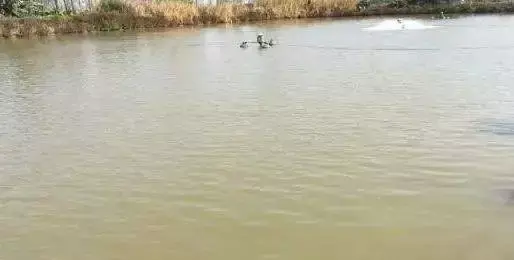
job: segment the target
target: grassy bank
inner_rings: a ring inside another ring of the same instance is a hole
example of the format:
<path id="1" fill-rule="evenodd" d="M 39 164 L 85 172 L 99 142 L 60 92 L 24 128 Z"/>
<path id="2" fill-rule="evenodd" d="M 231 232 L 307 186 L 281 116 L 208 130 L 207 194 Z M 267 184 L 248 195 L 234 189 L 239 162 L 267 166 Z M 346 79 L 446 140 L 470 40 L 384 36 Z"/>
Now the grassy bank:
<path id="1" fill-rule="evenodd" d="M 189 3 L 172 1 L 164 2 L 123 2 L 116 0 L 105 0 L 93 11 L 64 16 L 51 16 L 32 18 L 6 18 L 0 19 L 0 34 L 4 37 L 44 36 L 53 34 L 70 33 L 84 33 L 94 31 L 119 30 L 123 29 L 160 28 L 187 25 L 193 25 L 227 23 L 236 23 L 277 19 L 315 17 L 340 16 L 355 10 L 356 0 L 259 0 L 254 5 L 234 4 L 224 4 L 213 6 L 198 6 Z"/>
<path id="2" fill-rule="evenodd" d="M 85 33 L 95 31 L 124 30 L 173 27 L 177 26 L 222 23 L 236 23 L 280 19 L 333 17 L 405 14 L 424 14 L 444 12 L 449 13 L 505 13 L 514 11 L 514 3 L 493 3 L 477 2 L 470 4 L 427 6 L 410 6 L 399 8 L 385 5 L 372 7 L 365 10 L 357 10 L 357 0 L 258 0 L 254 5 L 232 4 L 223 4 L 215 6 L 202 6 L 181 2 L 121 2 L 117 0 L 105 0 L 93 11 L 70 15 L 58 15 L 29 18 L 12 18 L 6 17 L 0 18 L 0 34 L 4 37 L 24 37 L 71 33 Z"/>
<path id="3" fill-rule="evenodd" d="M 514 13 L 514 2 L 475 2 L 471 3 L 468 3 L 452 5 L 423 5 L 425 6 L 415 5 L 398 8 L 393 8 L 385 6 L 372 8 L 362 11 L 353 13 L 353 15 L 362 16 L 394 15 L 405 15 L 428 14 L 440 14 L 442 11 L 446 14 L 477 14 L 500 13 Z"/>

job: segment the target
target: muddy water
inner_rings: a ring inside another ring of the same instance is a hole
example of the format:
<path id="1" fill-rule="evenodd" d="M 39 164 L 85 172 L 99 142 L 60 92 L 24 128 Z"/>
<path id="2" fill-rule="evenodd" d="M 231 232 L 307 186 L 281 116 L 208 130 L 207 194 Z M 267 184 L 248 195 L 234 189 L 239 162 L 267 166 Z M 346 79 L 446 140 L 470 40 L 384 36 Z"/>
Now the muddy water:
<path id="1" fill-rule="evenodd" d="M 173 30 L 164 32 L 131 33 L 59 37 L 55 39 L 0 41 L 0 242 L 0 259 L 32 260 L 167 259 L 363 259 L 514 259 L 514 206 L 508 204 L 509 190 L 514 189 L 514 29 L 513 16 L 476 16 L 444 20 L 416 19 L 416 30 L 364 30 L 380 24 L 386 19 L 311 21 Z M 268 50 L 237 48 L 241 40 L 252 40 L 260 30 L 280 43 Z M 435 26 L 420 29 L 419 24 Z"/>

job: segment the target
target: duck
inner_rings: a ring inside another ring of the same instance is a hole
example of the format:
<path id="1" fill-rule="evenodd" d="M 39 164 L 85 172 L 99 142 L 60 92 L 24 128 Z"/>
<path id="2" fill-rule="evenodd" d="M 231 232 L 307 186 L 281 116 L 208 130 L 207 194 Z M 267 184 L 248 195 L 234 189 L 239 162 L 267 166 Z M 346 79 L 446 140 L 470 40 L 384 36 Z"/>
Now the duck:
<path id="1" fill-rule="evenodd" d="M 438 16 L 432 16 L 432 19 L 448 19 L 450 18 L 446 16 L 443 11 L 441 11 Z"/>
<path id="2" fill-rule="evenodd" d="M 270 39 L 268 44 L 271 46 L 275 45 L 274 44 L 274 43 L 273 39 Z"/>
<path id="3" fill-rule="evenodd" d="M 269 43 L 263 42 L 260 44 L 260 48 L 263 49 L 265 49 L 270 47 Z"/>
<path id="4" fill-rule="evenodd" d="M 240 45 L 240 48 L 247 48 L 248 46 L 248 42 L 247 41 L 243 41 Z"/>
<path id="5" fill-rule="evenodd" d="M 257 36 L 257 40 L 256 40 L 258 44 L 261 44 L 263 42 L 262 37 L 263 39 L 263 34 L 261 33 L 260 32 Z"/>

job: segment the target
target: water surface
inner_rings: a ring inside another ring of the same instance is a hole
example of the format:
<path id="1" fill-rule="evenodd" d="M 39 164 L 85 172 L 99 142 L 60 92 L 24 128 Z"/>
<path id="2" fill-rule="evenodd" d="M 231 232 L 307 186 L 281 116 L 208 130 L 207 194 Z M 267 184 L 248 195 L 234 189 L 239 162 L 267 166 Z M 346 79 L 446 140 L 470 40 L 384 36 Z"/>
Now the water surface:
<path id="1" fill-rule="evenodd" d="M 54 39 L 2 41 L 0 45 L 0 201 L 0 259 L 96 260 L 103 259 L 210 259 L 214 260 L 265 259 L 449 259 L 514 259 L 514 207 L 506 202 L 508 191 L 514 189 L 514 101 L 514 16 L 475 16 L 444 20 L 419 19 L 420 23 L 436 26 L 423 30 L 365 31 L 385 19 L 307 21 L 181 29 L 160 32 L 107 34 L 88 36 L 60 36 Z M 238 48 L 239 42 L 253 39 L 259 30 L 280 43 L 268 50 Z"/>

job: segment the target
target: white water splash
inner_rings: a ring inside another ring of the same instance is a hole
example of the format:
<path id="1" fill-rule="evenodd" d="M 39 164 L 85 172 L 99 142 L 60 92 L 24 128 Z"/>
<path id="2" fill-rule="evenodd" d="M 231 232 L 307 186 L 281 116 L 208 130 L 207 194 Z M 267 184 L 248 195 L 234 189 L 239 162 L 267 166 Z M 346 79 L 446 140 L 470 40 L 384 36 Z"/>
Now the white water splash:
<path id="1" fill-rule="evenodd" d="M 390 19 L 382 22 L 372 27 L 365 28 L 365 30 L 372 31 L 381 31 L 402 30 L 420 30 L 429 29 L 437 27 L 438 26 L 427 25 L 415 20 L 401 20 L 401 22 L 400 22 L 396 19 Z"/>

